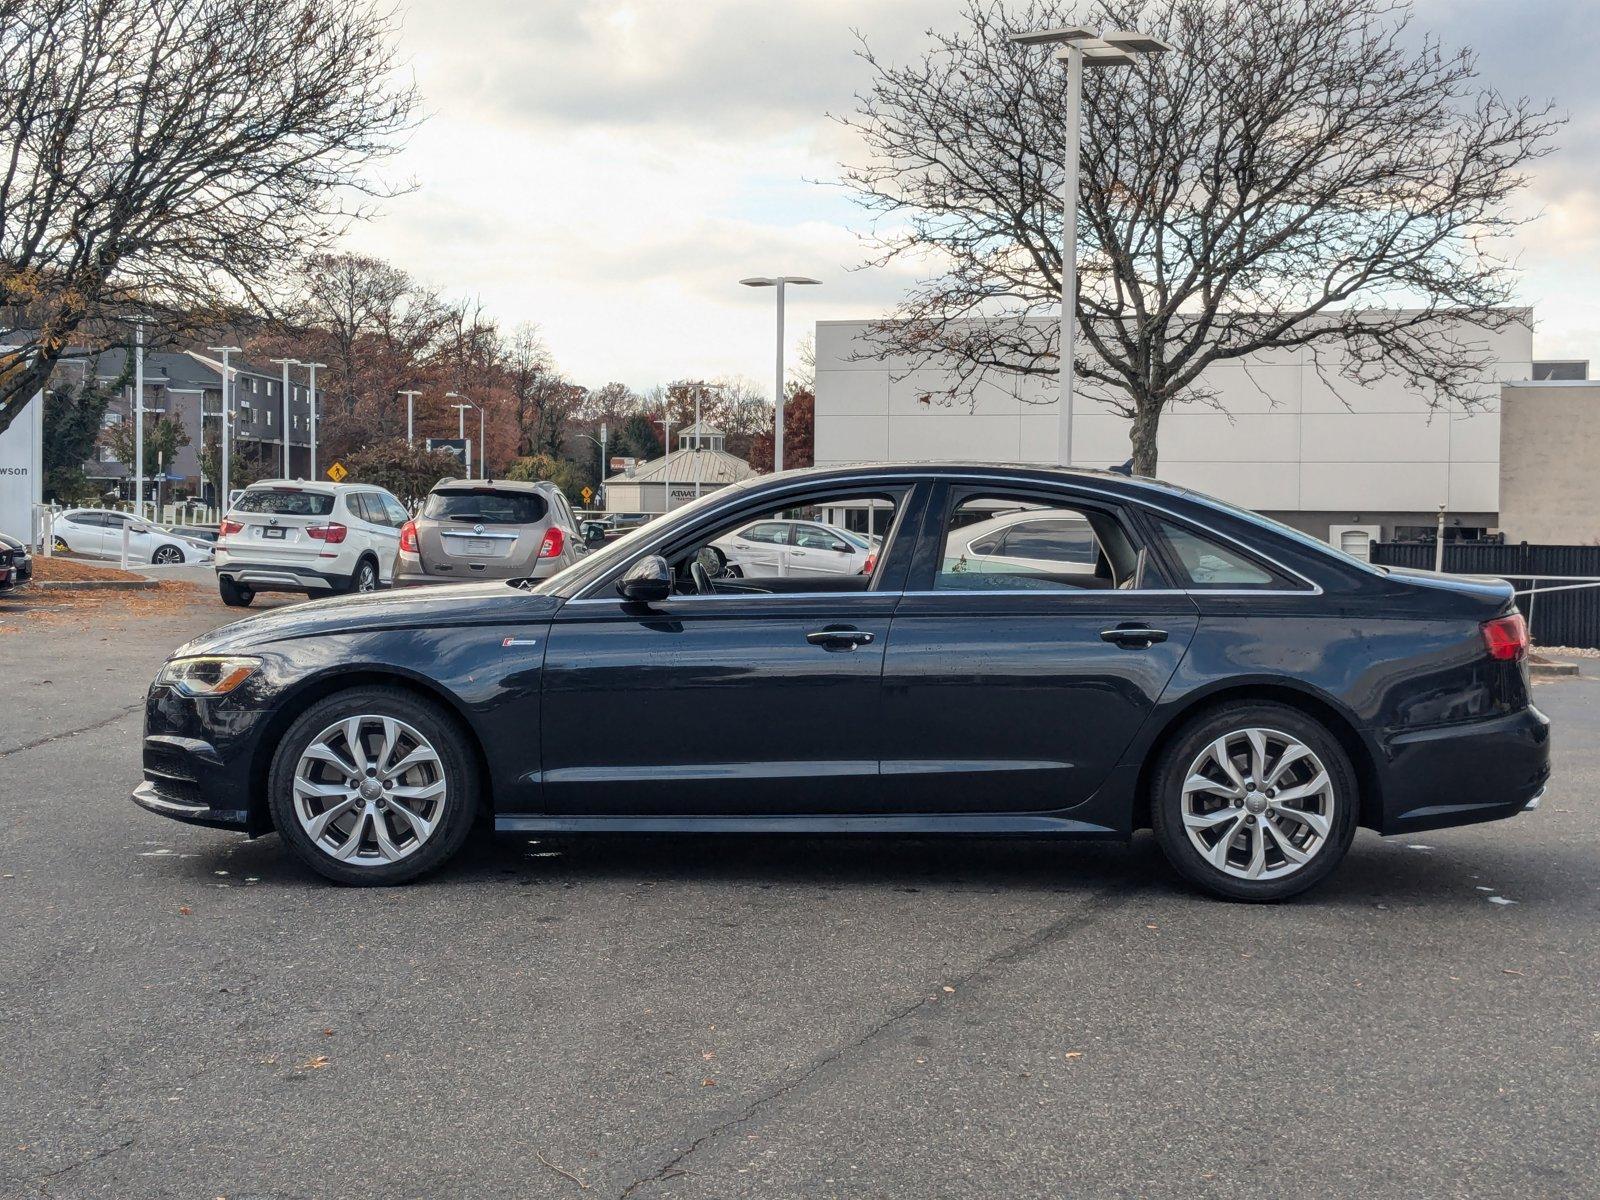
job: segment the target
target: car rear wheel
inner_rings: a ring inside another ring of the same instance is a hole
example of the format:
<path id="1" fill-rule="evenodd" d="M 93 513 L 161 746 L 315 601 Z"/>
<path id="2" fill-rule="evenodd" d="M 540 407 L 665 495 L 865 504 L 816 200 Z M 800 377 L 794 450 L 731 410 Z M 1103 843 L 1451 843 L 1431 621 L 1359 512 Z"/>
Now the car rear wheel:
<path id="1" fill-rule="evenodd" d="M 232 607 L 248 607 L 252 602 L 255 595 L 253 589 L 236 583 L 225 577 L 218 577 L 219 594 L 225 605 Z"/>
<path id="2" fill-rule="evenodd" d="M 1342 746 L 1322 725 L 1297 709 L 1273 703 L 1252 702 L 1223 706 L 1192 720 L 1170 743 L 1157 764 L 1151 800 L 1152 823 L 1165 855 L 1182 876 L 1216 894 L 1235 900 L 1279 901 L 1316 885 L 1339 865 L 1355 833 L 1359 800 L 1354 771 Z"/>
<path id="3" fill-rule="evenodd" d="M 470 831 L 478 801 L 474 759 L 457 724 L 440 707 L 398 688 L 363 687 L 336 694 L 311 706 L 288 730 L 276 750 L 269 776 L 270 807 L 275 826 L 295 855 L 317 872 L 339 883 L 383 886 L 406 882 L 440 866 L 460 849 Z"/>
<path id="4" fill-rule="evenodd" d="M 373 592 L 379 589 L 379 579 L 377 567 L 370 559 L 362 559 L 357 565 L 350 582 L 350 591 L 360 593 Z"/>

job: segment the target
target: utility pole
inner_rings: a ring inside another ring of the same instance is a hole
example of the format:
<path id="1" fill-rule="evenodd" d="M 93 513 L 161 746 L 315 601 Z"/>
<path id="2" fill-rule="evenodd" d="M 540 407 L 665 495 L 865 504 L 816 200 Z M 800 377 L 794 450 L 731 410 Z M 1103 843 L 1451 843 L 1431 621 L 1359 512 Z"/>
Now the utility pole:
<path id="1" fill-rule="evenodd" d="M 672 424 L 672 419 L 669 411 L 664 411 L 662 421 L 664 430 L 665 452 L 665 464 L 664 475 L 665 479 L 664 502 L 664 512 L 670 512 L 672 500 L 672 483 L 671 479 L 672 451 L 670 436 Z"/>
<path id="2" fill-rule="evenodd" d="M 485 409 L 481 404 L 478 408 L 480 415 L 479 462 L 479 478 L 488 479 L 486 464 Z"/>
<path id="3" fill-rule="evenodd" d="M 398 394 L 405 397 L 407 406 L 406 411 L 407 415 L 406 422 L 406 439 L 408 447 L 413 446 L 414 442 L 413 432 L 414 428 L 414 399 L 422 393 L 416 390 L 402 390 Z"/>
<path id="4" fill-rule="evenodd" d="M 703 434 L 701 423 L 701 407 L 702 389 L 697 385 L 695 389 L 695 439 L 694 443 L 695 459 L 695 500 L 701 499 L 701 492 L 703 469 L 700 453 L 702 448 Z"/>
<path id="5" fill-rule="evenodd" d="M 143 414 L 145 402 L 144 393 L 144 321 L 142 314 L 136 319 L 135 343 L 134 421 L 135 427 L 135 503 L 137 516 L 144 517 L 144 467 L 143 463 L 144 429 Z"/>
<path id="6" fill-rule="evenodd" d="M 298 362 L 290 358 L 274 358 L 269 360 L 282 365 L 281 421 L 282 453 L 282 477 L 286 480 L 293 478 L 290 455 L 289 366 Z"/>
<path id="7" fill-rule="evenodd" d="M 310 478 L 314 480 L 318 477 L 317 466 L 317 434 L 318 418 L 317 407 L 316 374 L 318 369 L 327 365 L 319 362 L 310 362 L 302 364 L 309 369 L 308 409 Z"/>
<path id="8" fill-rule="evenodd" d="M 446 393 L 446 397 L 456 399 L 461 402 L 450 405 L 458 411 L 458 439 L 463 442 L 463 459 L 468 478 L 472 478 L 472 458 L 470 445 L 466 445 L 465 430 L 465 411 L 469 408 L 475 407 L 463 394 L 452 391 Z"/>
<path id="9" fill-rule="evenodd" d="M 229 364 L 229 355 L 241 348 L 234 346 L 208 347 L 222 356 L 221 371 L 221 404 L 222 408 L 221 443 L 222 461 L 220 475 L 221 494 L 218 501 L 219 517 L 225 514 L 229 508 L 231 455 L 231 386 Z"/>

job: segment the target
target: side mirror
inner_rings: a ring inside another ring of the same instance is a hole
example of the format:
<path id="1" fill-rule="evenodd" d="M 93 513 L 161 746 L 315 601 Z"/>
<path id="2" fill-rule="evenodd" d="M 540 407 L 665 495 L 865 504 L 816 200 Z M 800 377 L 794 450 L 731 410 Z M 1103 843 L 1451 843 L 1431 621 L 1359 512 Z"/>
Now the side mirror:
<path id="1" fill-rule="evenodd" d="M 631 567 L 617 583 L 617 590 L 624 599 L 632 603 L 647 605 L 664 601 L 670 596 L 672 587 L 671 571 L 664 557 L 653 555 L 641 559 Z"/>
<path id="2" fill-rule="evenodd" d="M 595 548 L 604 544 L 606 539 L 605 528 L 597 522 L 585 522 L 582 527 L 582 533 L 586 546 L 591 549 Z"/>

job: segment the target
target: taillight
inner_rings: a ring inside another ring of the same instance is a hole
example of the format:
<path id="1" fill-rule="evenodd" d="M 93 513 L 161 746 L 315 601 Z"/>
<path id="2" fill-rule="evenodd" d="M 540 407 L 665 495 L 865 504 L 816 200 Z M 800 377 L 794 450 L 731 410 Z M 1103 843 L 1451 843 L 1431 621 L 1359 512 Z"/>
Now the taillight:
<path id="1" fill-rule="evenodd" d="M 1483 623 L 1481 627 L 1483 638 L 1490 658 L 1501 661 L 1518 661 L 1525 657 L 1529 650 L 1530 642 L 1526 623 L 1520 611 Z"/>
<path id="2" fill-rule="evenodd" d="M 219 528 L 219 538 L 242 532 L 244 527 L 242 523 L 225 517 L 221 522 Z"/>
<path id="3" fill-rule="evenodd" d="M 874 571 L 876 563 L 876 552 L 870 552 L 859 574 L 866 576 L 870 576 Z"/>
<path id="4" fill-rule="evenodd" d="M 560 556 L 564 550 L 564 533 L 558 526 L 552 526 L 547 529 L 538 552 L 537 558 L 551 558 Z"/>
<path id="5" fill-rule="evenodd" d="M 323 541 L 328 544 L 338 544 L 344 541 L 348 531 L 347 527 L 341 523 L 335 522 L 330 522 L 324 525 L 307 527 L 305 531 L 309 537 Z"/>
<path id="6" fill-rule="evenodd" d="M 418 555 L 419 551 L 417 532 L 414 521 L 408 521 L 402 526 L 399 537 L 399 551 Z"/>

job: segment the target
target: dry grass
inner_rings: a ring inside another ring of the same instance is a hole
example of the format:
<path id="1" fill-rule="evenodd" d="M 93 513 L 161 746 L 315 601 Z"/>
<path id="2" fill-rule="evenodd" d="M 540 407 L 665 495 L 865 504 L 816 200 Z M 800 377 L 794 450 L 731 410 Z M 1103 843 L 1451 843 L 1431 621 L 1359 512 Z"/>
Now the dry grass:
<path id="1" fill-rule="evenodd" d="M 152 589 L 128 590 L 109 589 L 33 591 L 26 601 L 0 594 L 0 614 L 12 619 L 0 621 L 0 634 L 17 633 L 29 628 L 70 624 L 84 629 L 96 621 L 111 618 L 122 620 L 176 615 L 216 600 L 215 595 L 190 582 L 164 581 Z"/>
<path id="2" fill-rule="evenodd" d="M 136 581 L 144 577 L 116 568 L 58 556 L 46 557 L 34 555 L 34 577 L 39 580 L 58 581 L 82 581 L 97 580 Z"/>

